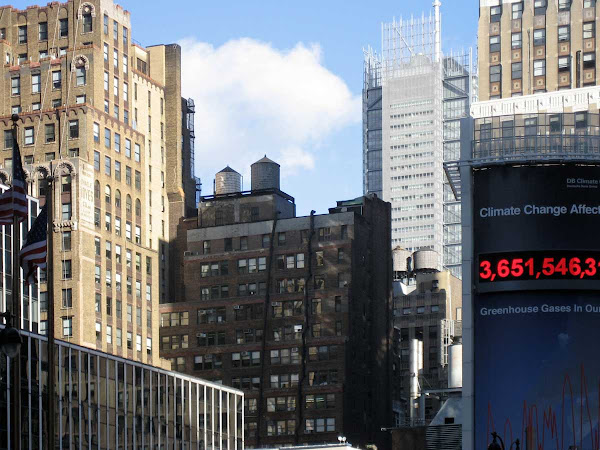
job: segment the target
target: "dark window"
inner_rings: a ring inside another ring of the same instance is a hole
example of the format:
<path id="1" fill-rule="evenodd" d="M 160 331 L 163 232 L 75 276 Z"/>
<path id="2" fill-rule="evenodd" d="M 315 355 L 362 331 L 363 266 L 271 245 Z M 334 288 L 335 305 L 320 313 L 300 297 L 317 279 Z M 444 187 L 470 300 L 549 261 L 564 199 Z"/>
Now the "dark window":
<path id="1" fill-rule="evenodd" d="M 41 22 L 38 24 L 39 34 L 39 40 L 42 41 L 46 41 L 48 38 L 48 23 L 46 22 Z"/>
<path id="2" fill-rule="evenodd" d="M 571 0 L 558 0 L 558 7 L 559 11 L 562 10 L 569 10 L 571 6 Z"/>
<path id="3" fill-rule="evenodd" d="M 490 36 L 489 40 L 490 48 L 490 53 L 499 52 L 500 52 L 501 48 L 501 43 L 500 36 L 498 35 L 496 36 Z"/>
<path id="4" fill-rule="evenodd" d="M 518 32 L 520 33 L 513 33 L 511 37 L 511 45 L 512 49 L 518 49 L 522 47 L 522 33 Z"/>
<path id="5" fill-rule="evenodd" d="M 551 115 L 549 118 L 549 124 L 550 132 L 553 133 L 560 133 L 562 130 L 562 125 L 561 121 L 562 117 L 559 113 L 555 115 Z"/>
<path id="6" fill-rule="evenodd" d="M 585 53 L 583 56 L 583 65 L 584 69 L 594 69 L 595 67 L 595 53 Z"/>
<path id="7" fill-rule="evenodd" d="M 501 81 L 501 65 L 493 65 L 495 66 L 490 66 L 490 83 L 499 82 Z"/>
<path id="8" fill-rule="evenodd" d="M 87 14 L 83 14 L 83 33 L 87 33 L 92 32 L 92 26 L 93 22 L 91 13 L 85 13 Z"/>
<path id="9" fill-rule="evenodd" d="M 570 63 L 571 59 L 570 56 L 564 56 L 558 58 L 558 71 L 561 72 L 569 72 L 570 70 Z"/>
<path id="10" fill-rule="evenodd" d="M 533 37 L 533 42 L 534 46 L 546 45 L 545 44 L 545 39 L 546 33 L 545 29 L 536 29 L 538 30 L 534 30 Z"/>
<path id="11" fill-rule="evenodd" d="M 558 29 L 558 41 L 561 42 L 565 42 L 570 40 L 570 26 L 566 25 L 564 26 L 559 26 Z"/>
<path id="12" fill-rule="evenodd" d="M 591 39 L 595 37 L 595 22 L 589 22 L 583 24 L 583 38 L 586 39 Z"/>
<path id="13" fill-rule="evenodd" d="M 491 23 L 495 22 L 499 22 L 501 19 L 502 11 L 502 7 L 500 6 L 494 6 L 490 7 L 490 21 Z"/>
<path id="14" fill-rule="evenodd" d="M 59 35 L 62 39 L 62 37 L 67 37 L 68 35 L 68 19 L 66 18 L 62 18 L 64 19 L 59 19 Z"/>
<path id="15" fill-rule="evenodd" d="M 512 18 L 513 20 L 522 18 L 523 8 L 523 2 L 519 2 L 517 3 L 513 3 L 512 6 Z"/>
<path id="16" fill-rule="evenodd" d="M 547 0 L 534 0 L 534 15 L 545 15 L 546 13 L 547 4 Z"/>
<path id="17" fill-rule="evenodd" d="M 518 62 L 519 63 L 512 63 L 511 71 L 512 77 L 512 79 L 521 79 L 522 77 L 522 63 Z"/>

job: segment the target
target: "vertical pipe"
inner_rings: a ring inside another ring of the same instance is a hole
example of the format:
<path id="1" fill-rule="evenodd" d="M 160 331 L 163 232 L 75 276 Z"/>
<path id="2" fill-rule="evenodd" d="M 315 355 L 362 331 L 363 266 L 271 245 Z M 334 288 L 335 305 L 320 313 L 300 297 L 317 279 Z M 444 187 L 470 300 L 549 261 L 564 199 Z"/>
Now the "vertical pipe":
<path id="1" fill-rule="evenodd" d="M 16 212 L 13 212 L 12 239 L 12 301 L 13 299 L 12 311 L 14 319 L 14 325 L 17 330 L 21 330 L 22 326 L 20 288 L 20 273 L 19 254 L 20 232 L 20 226 Z M 21 378 L 20 374 L 21 368 L 21 352 L 19 351 L 14 359 L 14 364 L 11 373 L 13 377 L 11 393 L 13 394 L 13 406 L 12 411 L 13 415 L 12 424 L 13 437 L 12 442 L 12 449 L 19 450 L 21 447 Z M 13 114 L 13 150 L 12 173 L 13 171 L 12 189 L 14 189 L 16 161 L 13 159 L 17 157 L 16 146 L 18 145 L 17 136 L 17 127 L 16 120 L 19 118 Z"/>

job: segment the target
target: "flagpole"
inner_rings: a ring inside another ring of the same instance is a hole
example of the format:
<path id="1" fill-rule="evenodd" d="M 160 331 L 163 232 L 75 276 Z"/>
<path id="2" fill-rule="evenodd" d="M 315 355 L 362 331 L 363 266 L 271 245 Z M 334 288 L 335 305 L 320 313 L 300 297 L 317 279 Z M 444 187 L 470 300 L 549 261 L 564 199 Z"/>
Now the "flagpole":
<path id="1" fill-rule="evenodd" d="M 13 214 L 12 237 L 12 285 L 13 313 L 15 320 L 15 328 L 21 331 L 21 318 L 20 279 L 19 248 L 20 238 L 20 226 L 19 219 L 16 213 Z M 21 357 L 20 351 L 12 361 L 12 369 L 14 376 L 12 381 L 13 385 L 13 409 L 13 418 L 12 422 L 13 426 L 12 449 L 21 450 L 21 366 Z M 18 115 L 14 114 L 11 118 L 13 122 L 13 151 L 12 171 L 13 175 L 12 179 L 13 187 L 15 182 L 15 167 L 17 167 L 17 161 L 15 160 L 17 153 L 14 149 L 17 144 L 17 125 Z"/>
<path id="2" fill-rule="evenodd" d="M 53 218 L 54 214 L 52 201 L 54 192 L 53 181 L 52 164 L 50 161 L 50 173 L 47 178 L 48 184 L 46 196 L 47 220 L 47 260 L 46 269 L 47 275 L 46 279 L 47 285 L 48 309 L 48 324 L 47 328 L 48 334 L 48 421 L 48 449 L 55 450 L 55 424 L 56 420 L 55 407 L 55 348 L 55 316 L 54 295 L 53 274 L 54 270 L 53 257 Z"/>

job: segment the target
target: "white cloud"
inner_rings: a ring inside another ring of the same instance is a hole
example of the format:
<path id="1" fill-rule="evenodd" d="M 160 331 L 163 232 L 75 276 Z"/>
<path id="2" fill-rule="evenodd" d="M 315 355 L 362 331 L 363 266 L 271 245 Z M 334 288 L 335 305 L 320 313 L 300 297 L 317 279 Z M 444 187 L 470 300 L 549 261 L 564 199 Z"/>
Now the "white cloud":
<path id="1" fill-rule="evenodd" d="M 289 50 L 279 50 L 267 43 L 247 38 L 230 41 L 218 47 L 192 39 L 182 40 L 182 73 L 183 95 L 194 99 L 196 107 L 195 127 L 196 143 L 196 173 L 202 177 L 205 186 L 211 186 L 214 173 L 228 164 L 245 175 L 249 174 L 249 165 L 265 154 L 282 165 L 282 175 L 292 175 L 299 170 L 312 170 L 315 166 L 316 150 L 321 142 L 335 132 L 349 125 L 359 123 L 361 119 L 361 97 L 352 94 L 343 80 L 323 66 L 321 50 L 318 45 L 307 46 L 301 43 Z"/>

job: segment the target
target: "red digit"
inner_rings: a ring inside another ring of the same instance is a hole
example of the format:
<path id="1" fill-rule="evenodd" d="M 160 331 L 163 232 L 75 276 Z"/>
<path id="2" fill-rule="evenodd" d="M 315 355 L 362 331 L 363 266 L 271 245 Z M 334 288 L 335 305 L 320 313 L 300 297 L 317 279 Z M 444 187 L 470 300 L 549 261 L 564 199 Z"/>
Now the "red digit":
<path id="1" fill-rule="evenodd" d="M 528 270 L 528 274 L 531 276 L 534 276 L 534 260 L 532 257 L 525 262 L 525 266 Z"/>
<path id="2" fill-rule="evenodd" d="M 580 259 L 576 257 L 574 257 L 570 259 L 569 264 L 569 273 L 574 276 L 578 276 L 581 272 Z"/>
<path id="3" fill-rule="evenodd" d="M 565 258 L 561 258 L 558 262 L 555 268 L 555 271 L 561 273 L 563 276 L 567 274 L 568 272 L 568 270 Z"/>
<path id="4" fill-rule="evenodd" d="M 482 261 L 480 264 L 480 270 L 481 268 L 479 275 L 480 279 L 485 280 L 489 279 L 492 275 L 491 267 L 491 263 L 488 261 Z"/>
<path id="5" fill-rule="evenodd" d="M 523 260 L 524 259 L 518 258 L 517 258 L 512 261 L 511 268 L 511 274 L 515 277 L 519 277 L 523 275 L 524 271 L 523 264 L 522 266 Z"/>
<path id="6" fill-rule="evenodd" d="M 544 258 L 543 261 L 542 269 L 542 273 L 547 276 L 550 276 L 554 273 L 555 269 L 553 264 L 554 260 L 554 258 Z"/>
<path id="7" fill-rule="evenodd" d="M 501 278 L 505 278 L 506 277 L 510 274 L 509 261 L 506 259 L 502 259 L 498 262 L 497 269 L 497 273 Z"/>
<path id="8" fill-rule="evenodd" d="M 594 258 L 590 257 L 585 260 L 585 264 L 589 265 L 585 271 L 585 275 L 591 277 L 595 276 L 597 272 L 596 265 L 596 261 Z"/>

